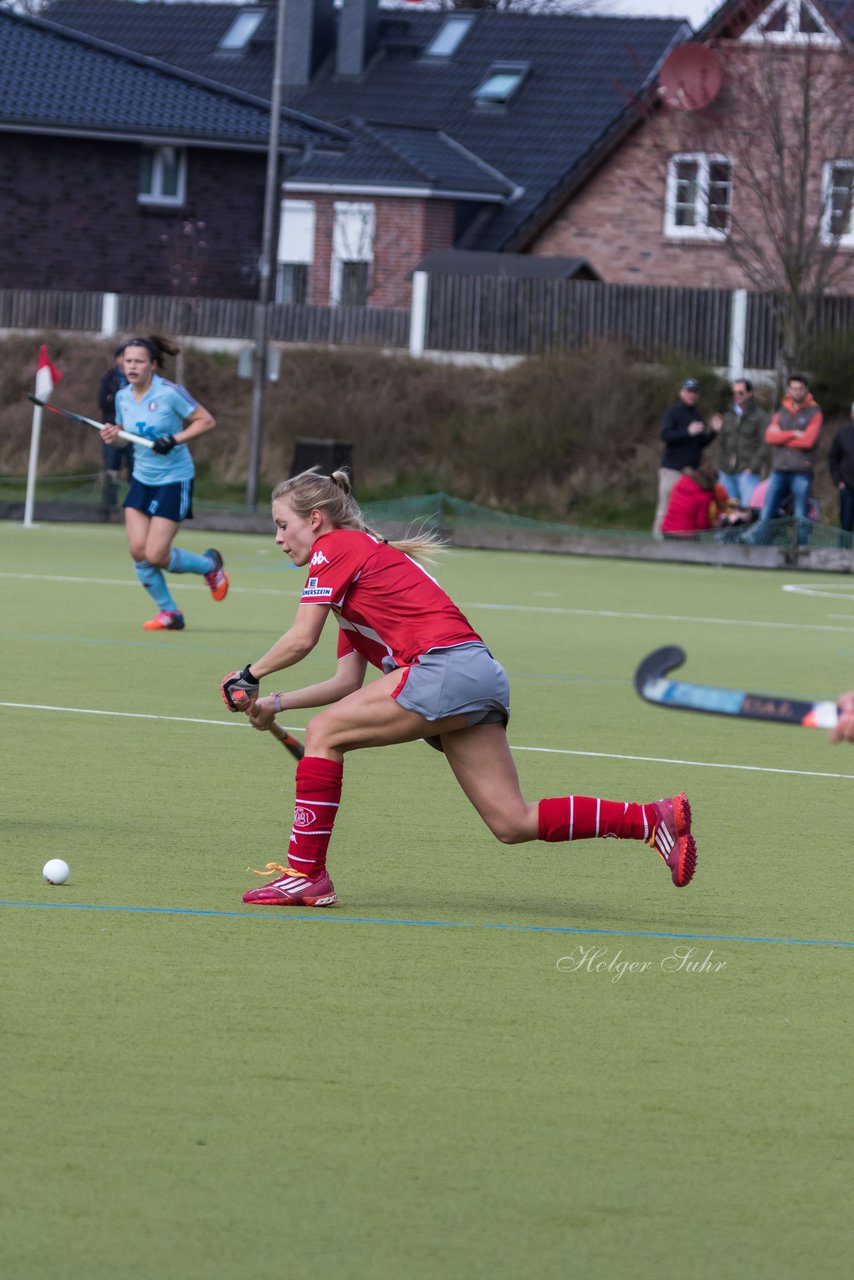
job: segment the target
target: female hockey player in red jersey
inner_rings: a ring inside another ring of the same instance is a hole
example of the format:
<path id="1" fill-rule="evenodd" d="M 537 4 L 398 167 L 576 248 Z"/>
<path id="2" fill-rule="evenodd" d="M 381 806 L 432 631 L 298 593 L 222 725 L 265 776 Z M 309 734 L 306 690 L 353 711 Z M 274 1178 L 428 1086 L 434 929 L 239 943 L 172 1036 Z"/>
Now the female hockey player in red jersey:
<path id="1" fill-rule="evenodd" d="M 280 874 L 269 883 L 244 894 L 244 902 L 272 905 L 331 906 L 339 901 L 326 869 L 327 849 L 341 796 L 344 755 L 349 751 L 425 739 L 443 751 L 462 790 L 496 838 L 507 845 L 534 840 L 561 841 L 610 836 L 647 841 L 664 858 L 676 887 L 689 884 L 697 858 L 689 805 L 685 793 L 643 805 L 572 795 L 529 803 L 523 798 L 505 730 L 510 711 L 507 675 L 453 601 L 413 558 L 437 546 L 428 538 L 389 543 L 366 526 L 343 471 L 326 477 L 314 469 L 283 482 L 274 489 L 272 509 L 277 544 L 295 565 L 310 568 L 293 624 L 264 656 L 225 678 L 220 689 L 231 711 L 245 710 L 256 729 L 267 730 L 278 712 L 324 706 L 307 724 L 305 757 L 297 765 L 295 811 L 286 866 L 268 865 Z M 337 670 L 329 680 L 302 688 L 259 697 L 260 680 L 299 662 L 315 648 L 330 611 L 339 625 Z M 365 686 L 368 662 L 385 673 Z"/>

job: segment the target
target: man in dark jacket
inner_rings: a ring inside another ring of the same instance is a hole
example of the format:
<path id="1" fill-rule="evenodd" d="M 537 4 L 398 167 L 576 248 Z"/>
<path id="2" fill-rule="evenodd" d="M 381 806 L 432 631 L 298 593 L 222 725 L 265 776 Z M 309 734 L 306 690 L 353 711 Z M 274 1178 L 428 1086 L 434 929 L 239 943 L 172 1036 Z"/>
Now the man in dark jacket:
<path id="1" fill-rule="evenodd" d="M 771 415 L 757 404 L 752 382 L 742 378 L 732 383 L 733 405 L 724 415 L 714 414 L 710 424 L 720 432 L 718 447 L 719 479 L 731 497 L 743 507 L 748 507 L 754 491 L 768 468 L 769 451 L 765 441 L 765 432 L 769 424 Z"/>
<path id="2" fill-rule="evenodd" d="M 840 527 L 847 532 L 854 532 L 854 404 L 851 405 L 851 421 L 838 431 L 830 447 L 828 460 L 832 479 L 840 494 Z"/>
<path id="3" fill-rule="evenodd" d="M 716 430 L 707 427 L 703 418 L 696 408 L 699 395 L 699 382 L 692 378 L 684 381 L 679 391 L 679 399 L 663 415 L 660 434 L 665 446 L 659 470 L 658 498 L 652 535 L 658 539 L 662 536 L 661 527 L 667 508 L 671 492 L 686 467 L 696 469 L 700 463 L 703 449 L 715 438 Z"/>
<path id="4" fill-rule="evenodd" d="M 130 443 L 122 447 L 103 444 L 103 496 L 105 505 L 110 508 L 115 506 L 118 498 L 118 484 L 123 466 L 127 469 L 128 479 L 131 475 L 133 463 L 133 447 Z M 123 370 L 124 345 L 120 345 L 114 351 L 114 366 L 104 374 L 99 382 L 98 397 L 102 423 L 111 423 L 115 422 L 115 397 L 118 391 L 128 383 Z"/>

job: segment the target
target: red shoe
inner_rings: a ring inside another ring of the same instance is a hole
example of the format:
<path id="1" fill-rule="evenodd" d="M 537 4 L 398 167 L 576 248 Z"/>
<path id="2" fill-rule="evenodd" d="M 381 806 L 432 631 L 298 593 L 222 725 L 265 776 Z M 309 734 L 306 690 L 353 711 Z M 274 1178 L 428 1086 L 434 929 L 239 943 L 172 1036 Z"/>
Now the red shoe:
<path id="1" fill-rule="evenodd" d="M 183 614 L 177 611 L 160 611 L 156 617 L 143 623 L 143 628 L 147 630 L 181 630 L 185 628 L 185 623 Z"/>
<path id="2" fill-rule="evenodd" d="M 283 873 L 280 877 L 254 890 L 247 891 L 242 897 L 245 903 L 266 905 L 328 907 L 337 905 L 339 900 L 326 870 L 313 877 L 308 877 L 290 867 L 286 868 L 274 863 L 269 863 L 265 870 L 275 870 Z"/>
<path id="3" fill-rule="evenodd" d="M 684 887 L 690 882 L 695 872 L 697 857 L 696 844 L 691 832 L 692 809 L 684 792 L 674 797 L 654 802 L 656 822 L 648 843 L 657 850 L 671 871 L 673 883 L 678 887 Z"/>
<path id="4" fill-rule="evenodd" d="M 218 602 L 223 600 L 227 595 L 230 581 L 229 576 L 224 572 L 222 555 L 216 549 L 208 549 L 204 554 L 214 560 L 216 567 L 209 573 L 204 575 L 204 579 L 210 589 L 214 601 Z"/>

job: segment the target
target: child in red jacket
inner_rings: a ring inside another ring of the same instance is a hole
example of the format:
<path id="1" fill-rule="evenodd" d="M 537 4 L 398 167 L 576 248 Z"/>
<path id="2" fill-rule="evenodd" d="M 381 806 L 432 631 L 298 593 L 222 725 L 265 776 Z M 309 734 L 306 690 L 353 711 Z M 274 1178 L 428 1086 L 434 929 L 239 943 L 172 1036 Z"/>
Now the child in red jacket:
<path id="1" fill-rule="evenodd" d="M 712 462 L 704 462 L 696 469 L 687 468 L 673 489 L 662 525 L 662 533 L 668 537 L 691 538 L 701 531 L 717 526 L 719 513 L 729 499 L 725 489 L 717 483 L 717 469 Z"/>

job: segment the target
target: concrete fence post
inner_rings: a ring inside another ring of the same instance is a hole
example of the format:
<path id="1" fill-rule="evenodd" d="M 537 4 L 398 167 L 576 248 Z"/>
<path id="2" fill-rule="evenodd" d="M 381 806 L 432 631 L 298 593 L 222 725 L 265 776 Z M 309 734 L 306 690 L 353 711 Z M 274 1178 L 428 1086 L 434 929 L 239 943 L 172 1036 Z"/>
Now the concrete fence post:
<path id="1" fill-rule="evenodd" d="M 730 381 L 743 376 L 745 368 L 745 357 L 747 337 L 747 315 L 748 293 L 745 288 L 733 290 L 731 298 L 730 323 L 730 335 L 728 359 L 728 377 Z"/>
<path id="2" fill-rule="evenodd" d="M 118 329 L 118 300 L 119 296 L 117 293 L 107 292 L 102 295 L 101 330 L 101 336 L 105 338 L 116 336 Z"/>
<path id="3" fill-rule="evenodd" d="M 425 350 L 429 288 L 429 278 L 426 272 L 417 271 L 413 273 L 410 319 L 409 342 L 409 352 L 411 356 L 418 357 L 423 356 Z"/>

